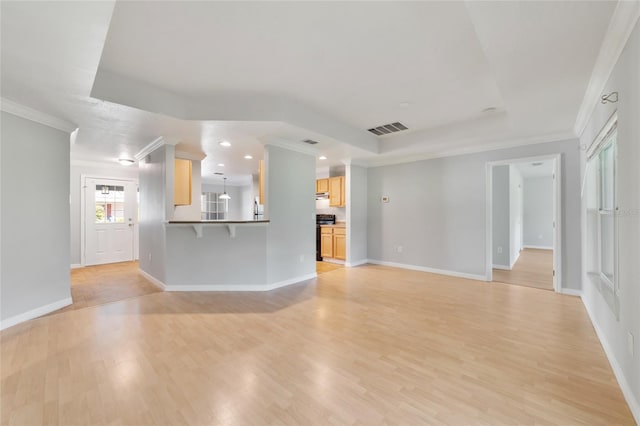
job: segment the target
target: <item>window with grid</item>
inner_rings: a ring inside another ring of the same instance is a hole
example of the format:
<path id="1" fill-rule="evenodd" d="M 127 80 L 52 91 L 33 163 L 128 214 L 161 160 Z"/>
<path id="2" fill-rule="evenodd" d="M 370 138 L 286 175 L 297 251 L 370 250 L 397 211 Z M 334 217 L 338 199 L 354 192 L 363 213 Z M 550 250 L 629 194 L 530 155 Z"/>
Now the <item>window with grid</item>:
<path id="1" fill-rule="evenodd" d="M 220 193 L 212 192 L 203 192 L 201 196 L 201 214 L 202 220 L 225 220 L 228 212 L 228 200 L 223 199 L 219 199 Z"/>

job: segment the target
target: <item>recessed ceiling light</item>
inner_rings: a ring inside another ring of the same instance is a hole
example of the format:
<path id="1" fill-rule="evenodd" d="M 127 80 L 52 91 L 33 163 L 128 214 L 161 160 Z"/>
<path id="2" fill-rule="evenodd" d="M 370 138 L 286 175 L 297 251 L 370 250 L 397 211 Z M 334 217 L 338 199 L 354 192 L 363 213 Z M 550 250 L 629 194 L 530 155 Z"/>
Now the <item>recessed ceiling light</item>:
<path id="1" fill-rule="evenodd" d="M 125 166 L 129 166 L 135 163 L 135 160 L 128 158 L 119 158 L 118 161 L 121 165 Z"/>
<path id="2" fill-rule="evenodd" d="M 254 158 L 250 155 L 246 155 L 245 154 L 244 159 L 252 159 Z"/>
<path id="3" fill-rule="evenodd" d="M 220 142 L 220 145 L 224 147 L 230 147 L 231 145 L 231 143 L 227 141 L 224 141 Z"/>
<path id="4" fill-rule="evenodd" d="M 226 165 L 223 163 L 218 163 L 219 168 L 220 167 L 224 167 Z"/>
<path id="5" fill-rule="evenodd" d="M 323 155 L 319 157 L 319 160 L 326 160 L 327 158 L 327 157 Z"/>

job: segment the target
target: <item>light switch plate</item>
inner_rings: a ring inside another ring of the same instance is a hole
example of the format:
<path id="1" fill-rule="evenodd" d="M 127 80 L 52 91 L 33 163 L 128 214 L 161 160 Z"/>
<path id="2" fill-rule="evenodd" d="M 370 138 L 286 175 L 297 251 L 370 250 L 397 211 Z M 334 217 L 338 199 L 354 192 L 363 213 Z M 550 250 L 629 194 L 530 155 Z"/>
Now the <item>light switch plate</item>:
<path id="1" fill-rule="evenodd" d="M 628 352 L 631 357 L 635 356 L 634 355 L 634 337 L 632 333 L 630 332 L 628 332 L 627 340 Z"/>

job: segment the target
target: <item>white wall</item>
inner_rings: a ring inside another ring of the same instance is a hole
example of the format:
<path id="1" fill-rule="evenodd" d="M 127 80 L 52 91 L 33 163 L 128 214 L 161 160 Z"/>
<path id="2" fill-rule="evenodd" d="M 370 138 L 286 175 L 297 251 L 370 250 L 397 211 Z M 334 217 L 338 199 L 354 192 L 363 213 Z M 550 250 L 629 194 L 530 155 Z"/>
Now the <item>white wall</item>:
<path id="1" fill-rule="evenodd" d="M 514 148 L 372 168 L 368 168 L 368 255 L 370 259 L 472 275 L 479 278 L 485 276 L 486 252 L 486 163 L 493 161 L 500 161 L 561 153 L 563 170 L 561 188 L 563 196 L 562 209 L 562 287 L 579 290 L 581 263 L 580 250 L 581 238 L 578 218 L 580 214 L 580 185 L 578 141 L 574 139 L 565 141 L 531 145 Z M 379 200 L 382 195 L 390 196 L 390 202 L 385 204 Z M 399 245 L 403 247 L 401 254 L 393 250 Z"/>
<path id="2" fill-rule="evenodd" d="M 348 246 L 347 255 L 347 263 L 351 265 L 355 265 L 366 262 L 367 256 L 367 171 L 365 168 L 353 165 L 349 165 L 346 169 L 346 185 L 347 197 L 346 201 L 347 205 L 346 209 L 347 213 L 347 242 Z"/>
<path id="3" fill-rule="evenodd" d="M 270 220 L 267 230 L 267 283 L 271 284 L 291 279 L 315 274 L 316 231 L 315 216 L 315 187 L 316 181 L 315 160 L 313 156 L 296 152 L 273 146 L 267 145 L 265 149 L 266 180 L 265 189 L 265 217 Z"/>
<path id="4" fill-rule="evenodd" d="M 637 421 L 640 422 L 640 217 L 640 133 L 640 23 L 637 23 L 602 93 L 619 92 L 619 99 L 617 103 L 603 105 L 598 103 L 580 140 L 585 147 L 591 144 L 607 121 L 616 110 L 618 115 L 617 166 L 618 248 L 618 271 L 619 294 L 617 299 L 619 319 L 611 310 L 601 294 L 586 274 L 586 269 L 582 270 L 583 300 L 610 360 Z M 628 348 L 628 333 L 634 335 L 633 356 Z M 586 235 L 586 212 L 583 203 L 582 216 L 582 230 Z M 584 176 L 586 157 L 582 151 L 582 175 Z M 582 247 L 582 254 L 587 264 L 587 245 Z"/>
<path id="5" fill-rule="evenodd" d="M 522 237 L 523 231 L 522 227 L 523 217 L 523 179 L 521 174 L 515 165 L 509 165 L 509 227 L 510 249 L 509 254 L 510 266 L 512 269 L 519 256 L 522 246 Z"/>
<path id="6" fill-rule="evenodd" d="M 70 170 L 70 193 L 71 199 L 70 222 L 70 236 L 71 240 L 70 255 L 71 265 L 77 265 L 81 263 L 81 228 L 82 224 L 81 215 L 81 189 L 83 184 L 81 176 L 83 175 L 119 179 L 138 179 L 138 166 L 133 166 L 127 167 L 114 164 L 113 166 L 78 162 L 72 162 Z"/>
<path id="7" fill-rule="evenodd" d="M 70 252 L 69 193 L 70 183 L 69 134 L 7 113 L 1 112 L 2 121 L 0 143 L 0 202 L 2 206 L 0 254 L 1 269 L 0 274 L 0 328 L 5 328 L 14 324 L 62 307 L 71 303 L 70 284 Z"/>
<path id="8" fill-rule="evenodd" d="M 510 268 L 511 263 L 510 260 L 510 204 L 509 199 L 510 195 L 509 178 L 509 165 L 499 165 L 493 167 L 492 186 L 492 234 L 493 254 L 492 252 L 493 265 L 502 268 Z"/>
<path id="9" fill-rule="evenodd" d="M 546 248 L 553 249 L 553 180 L 552 176 L 547 176 L 543 177 L 529 177 L 524 179 L 523 204 L 523 244 L 525 247 Z"/>
<path id="10" fill-rule="evenodd" d="M 140 203 L 139 208 L 139 247 L 140 269 L 163 283 L 166 278 L 166 239 L 164 223 L 173 212 L 174 146 L 166 145 L 159 148 L 140 161 L 139 170 Z M 171 181 L 171 185 L 166 184 Z"/>

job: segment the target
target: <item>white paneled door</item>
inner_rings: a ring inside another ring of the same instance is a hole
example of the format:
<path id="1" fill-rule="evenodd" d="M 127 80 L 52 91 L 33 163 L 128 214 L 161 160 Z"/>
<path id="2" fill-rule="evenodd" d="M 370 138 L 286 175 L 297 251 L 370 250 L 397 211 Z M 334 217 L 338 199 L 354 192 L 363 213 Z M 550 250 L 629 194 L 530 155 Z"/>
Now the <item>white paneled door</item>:
<path id="1" fill-rule="evenodd" d="M 84 211 L 85 265 L 91 265 L 129 261 L 134 260 L 137 228 L 137 183 L 133 181 L 85 177 L 84 185 L 85 213 Z"/>

